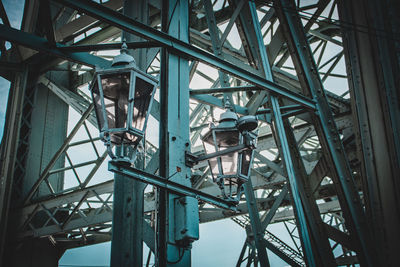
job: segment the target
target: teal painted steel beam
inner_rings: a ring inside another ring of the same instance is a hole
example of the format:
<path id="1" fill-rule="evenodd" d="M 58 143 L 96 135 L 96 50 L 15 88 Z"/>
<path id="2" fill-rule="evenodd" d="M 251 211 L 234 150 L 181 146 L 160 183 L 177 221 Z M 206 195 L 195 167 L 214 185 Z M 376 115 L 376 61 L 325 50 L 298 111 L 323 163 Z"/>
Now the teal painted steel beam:
<path id="1" fill-rule="evenodd" d="M 0 189 L 0 265 L 5 264 L 8 257 L 7 253 L 8 248 L 10 247 L 7 239 L 10 214 L 10 206 L 12 206 L 12 202 L 11 195 L 12 191 L 16 157 L 20 138 L 20 129 L 23 119 L 24 98 L 26 91 L 26 86 L 28 79 L 29 72 L 27 68 L 22 73 L 18 73 L 10 89 L 7 111 L 5 122 L 5 128 L 4 135 L 2 139 L 2 147 L 0 156 L 1 158 L 0 162 L 1 176 L 0 180 L 2 185 Z"/>
<path id="2" fill-rule="evenodd" d="M 168 130 L 166 129 L 167 123 L 167 115 L 166 113 L 168 100 L 167 102 L 168 91 L 164 89 L 168 88 L 168 79 L 167 81 L 168 73 L 168 53 L 166 48 L 161 48 L 160 55 L 160 113 L 159 120 L 160 124 L 159 129 L 159 140 L 160 144 L 159 149 L 160 153 L 159 158 L 160 163 L 159 170 L 160 175 L 168 177 L 168 166 L 166 162 L 168 155 L 167 149 L 169 140 L 168 135 Z M 156 207 L 156 229 L 157 233 L 156 238 L 156 247 L 155 256 L 157 265 L 161 267 L 166 266 L 167 250 L 167 241 L 168 237 L 166 224 L 168 217 L 168 194 L 167 190 L 160 188 L 156 197 L 158 203 Z M 162 7 L 162 27 L 165 32 L 166 30 L 168 11 L 168 7 L 167 3 L 163 2 Z"/>
<path id="3" fill-rule="evenodd" d="M 41 18 L 43 22 L 42 23 L 44 27 L 44 31 L 50 47 L 54 47 L 56 46 L 56 42 L 54 29 L 53 22 L 52 14 L 49 0 L 45 0 L 41 1 L 39 15 Z"/>
<path id="4" fill-rule="evenodd" d="M 103 43 L 99 44 L 83 45 L 74 45 L 68 46 L 58 47 L 61 51 L 74 52 L 84 52 L 97 51 L 114 50 L 118 50 L 122 47 L 122 43 L 118 42 L 119 43 Z M 159 44 L 155 42 L 149 41 L 138 41 L 136 42 L 126 42 L 128 49 L 132 49 L 147 48 L 159 47 Z"/>
<path id="5" fill-rule="evenodd" d="M 266 248 L 263 242 L 264 231 L 262 231 L 262 227 L 259 215 L 259 211 L 257 207 L 257 203 L 252 183 L 250 178 L 244 185 L 244 191 L 246 198 L 246 202 L 248 209 L 250 220 L 251 227 L 254 237 L 254 242 L 257 249 L 258 258 L 260 262 L 260 267 L 269 267 L 270 265 Z"/>
<path id="6" fill-rule="evenodd" d="M 216 20 L 214 15 L 213 6 L 210 0 L 203 0 L 203 5 L 205 10 L 205 14 L 209 30 L 210 39 L 211 39 L 213 53 L 217 56 L 222 56 L 222 43 L 219 37 L 219 31 Z M 225 87 L 229 87 L 229 76 L 224 72 L 218 69 L 219 81 L 220 86 Z M 232 105 L 234 102 L 231 93 L 224 93 L 224 106 L 226 101 L 229 101 Z"/>
<path id="7" fill-rule="evenodd" d="M 31 34 L 0 24 L 0 39 L 9 41 L 9 42 L 18 44 L 32 49 L 71 61 L 90 66 L 97 66 L 102 68 L 109 67 L 111 63 L 103 58 L 92 55 L 88 53 L 82 52 L 71 52 L 63 51 L 61 47 L 65 47 L 64 45 L 57 43 L 55 47 L 51 47 L 47 39 Z"/>
<path id="8" fill-rule="evenodd" d="M 168 34 L 157 30 L 151 27 L 138 22 L 115 11 L 89 0 L 73 1 L 75 0 L 54 0 L 54 1 L 89 15 L 95 18 L 108 23 L 123 30 L 140 36 L 148 40 L 154 41 L 167 48 L 169 51 L 189 59 L 199 60 L 203 63 L 222 70 L 255 85 L 265 89 L 275 94 L 286 97 L 291 100 L 313 110 L 315 109 L 315 104 L 314 100 L 300 94 L 295 93 L 281 86 L 255 74 L 245 70 L 235 65 L 207 52 L 195 47 Z"/>
<path id="9" fill-rule="evenodd" d="M 297 13 L 290 10 L 297 9 L 293 0 L 281 0 L 277 2 L 276 10 L 284 31 L 289 49 L 292 54 L 292 58 L 297 70 L 302 87 L 317 101 L 318 111 L 316 122 L 316 128 L 318 132 L 322 146 L 327 151 L 334 168 L 334 172 L 333 179 L 338 189 L 338 195 L 346 220 L 349 231 L 358 242 L 359 247 L 357 253 L 361 264 L 367 266 L 374 266 L 373 251 L 372 241 L 364 212 L 361 205 L 361 200 L 353 177 L 351 168 L 347 159 L 345 151 L 335 124 L 334 119 L 327 100 L 323 85 L 318 73 L 311 49 L 307 40 L 301 20 Z"/>
<path id="10" fill-rule="evenodd" d="M 190 94 L 191 96 L 196 95 L 206 94 L 223 93 L 241 92 L 244 91 L 253 91 L 264 90 L 264 89 L 254 86 L 234 86 L 232 87 L 220 87 L 216 88 L 198 89 L 192 89 L 190 90 Z"/>
<path id="11" fill-rule="evenodd" d="M 338 9 L 339 19 L 366 28 L 366 32 L 360 32 L 355 28 L 342 25 L 342 31 L 345 59 L 354 118 L 354 133 L 356 137 L 357 151 L 358 158 L 361 163 L 360 174 L 365 196 L 365 209 L 375 248 L 374 255 L 377 260 L 375 264 L 379 266 L 397 265 L 398 259 L 398 238 L 400 234 L 400 200 L 399 196 L 400 186 L 398 175 L 400 168 L 399 148 L 398 144 L 400 140 L 398 126 L 400 112 L 399 93 L 399 58 L 395 56 L 395 43 L 399 44 L 398 34 L 394 35 L 397 17 L 389 14 L 395 14 L 399 9 L 389 4 L 390 2 L 399 5 L 398 1 L 343 1 L 338 1 Z M 375 34 L 375 29 L 382 29 L 383 36 Z M 397 86 L 393 79 L 395 75 L 397 79 Z M 397 29 L 399 29 L 399 23 L 397 19 Z"/>
<path id="12" fill-rule="evenodd" d="M 94 106 L 91 104 L 87 109 L 70 133 L 61 146 L 56 152 L 46 167 L 42 172 L 40 176 L 35 182 L 27 193 L 27 194 L 23 202 L 25 205 L 29 204 L 34 195 L 37 191 L 39 188 L 41 184 L 50 174 L 51 169 L 53 168 L 61 154 L 63 154 L 68 147 L 69 142 L 70 142 L 86 119 L 88 118 L 92 111 Z"/>
<path id="13" fill-rule="evenodd" d="M 274 127 L 277 133 L 277 139 L 280 145 L 280 151 L 283 156 L 284 162 L 286 168 L 287 174 L 288 179 L 292 194 L 293 204 L 296 211 L 296 217 L 297 223 L 299 230 L 299 234 L 302 238 L 302 242 L 304 247 L 305 256 L 307 257 L 307 263 L 311 266 L 316 266 L 315 259 L 315 253 L 312 248 L 311 239 L 311 235 L 310 231 L 307 226 L 306 209 L 305 211 L 302 203 L 300 191 L 301 189 L 296 178 L 296 170 L 294 169 L 292 156 L 290 152 L 290 148 L 288 143 L 286 134 L 284 128 L 282 117 L 279 106 L 278 100 L 275 98 L 271 98 L 271 107 L 274 111 L 274 115 L 273 119 L 274 123 Z"/>
<path id="14" fill-rule="evenodd" d="M 295 167 L 292 163 L 293 161 L 284 126 L 284 124 L 278 99 L 276 96 L 270 95 L 270 104 L 273 116 L 273 125 L 275 129 L 277 142 L 280 148 L 279 151 L 282 156 L 286 170 L 288 182 L 291 189 L 293 202 L 293 207 L 296 212 L 296 218 L 299 229 L 299 233 L 302 239 L 306 257 L 308 257 L 308 264 L 311 266 L 315 266 L 314 259 L 314 251 L 312 250 L 310 230 L 308 229 L 307 224 L 306 212 L 303 207 L 300 192 L 301 189 L 298 184 Z M 256 43 L 260 50 L 260 67 L 263 69 L 266 79 L 273 80 L 272 71 L 269 65 L 269 61 L 265 49 L 261 49 L 264 47 L 261 34 L 261 30 L 256 12 L 256 9 L 253 2 L 249 2 L 249 7 L 254 28 L 254 36 Z"/>
<path id="15" fill-rule="evenodd" d="M 236 203 L 228 201 L 192 188 L 164 178 L 153 174 L 147 173 L 142 170 L 136 169 L 131 167 L 121 166 L 114 162 L 111 161 L 110 160 L 108 170 L 123 175 L 132 179 L 140 180 L 140 181 L 165 189 L 171 193 L 181 196 L 187 196 L 199 199 L 212 205 L 225 209 L 236 211 Z"/>
<path id="16" fill-rule="evenodd" d="M 281 251 L 282 250 L 278 248 L 269 241 L 266 239 L 263 240 L 263 241 L 266 247 L 276 255 L 282 259 L 291 266 L 294 267 L 300 267 L 303 265 L 300 265 L 294 260 L 290 257 Z"/>
<path id="17" fill-rule="evenodd" d="M 215 97 L 211 95 L 195 95 L 191 96 L 191 98 L 196 100 L 201 103 L 207 104 L 207 105 L 219 107 L 222 109 L 224 108 L 223 101 L 219 98 Z M 233 105 L 232 103 L 233 108 L 234 108 L 236 113 L 242 114 L 244 115 L 248 115 L 248 111 L 247 108 L 237 105 Z"/>
<path id="18" fill-rule="evenodd" d="M 311 196 L 306 195 L 308 189 L 305 185 L 307 177 L 303 163 L 292 130 L 288 121 L 281 112 L 281 108 L 277 97 L 271 94 L 270 99 L 271 108 L 273 113 L 273 125 L 275 129 L 279 143 L 281 155 L 285 163 L 286 172 L 293 199 L 297 223 L 298 224 L 302 242 L 304 246 L 304 252 L 307 262 L 311 266 L 317 266 L 321 264 L 328 266 L 333 266 L 335 261 L 331 252 L 327 236 L 321 230 L 319 226 L 322 222 L 318 212 L 318 209 L 314 200 Z M 252 32 L 259 49 L 260 63 L 267 79 L 273 81 L 273 77 L 268 58 L 263 41 L 261 29 L 258 19 L 257 12 L 254 2 L 249 2 L 250 12 L 254 27 Z"/>

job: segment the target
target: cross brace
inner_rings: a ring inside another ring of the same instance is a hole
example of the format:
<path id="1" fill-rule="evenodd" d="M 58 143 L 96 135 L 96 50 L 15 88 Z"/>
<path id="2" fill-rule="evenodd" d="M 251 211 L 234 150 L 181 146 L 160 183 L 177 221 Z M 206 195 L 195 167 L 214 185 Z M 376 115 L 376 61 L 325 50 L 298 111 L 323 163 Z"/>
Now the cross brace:
<path id="1" fill-rule="evenodd" d="M 293 92 L 281 86 L 269 81 L 264 78 L 254 74 L 220 58 L 171 36 L 165 33 L 159 31 L 151 27 L 138 22 L 115 11 L 105 7 L 92 1 L 83 0 L 78 2 L 71 0 L 55 0 L 55 1 L 82 12 L 100 20 L 106 22 L 127 32 L 138 35 L 148 40 L 154 41 L 162 46 L 166 47 L 170 51 L 191 59 L 199 60 L 205 64 L 215 67 L 247 81 L 273 93 L 286 97 L 312 110 L 315 110 L 315 102 L 311 99 L 302 95 Z"/>

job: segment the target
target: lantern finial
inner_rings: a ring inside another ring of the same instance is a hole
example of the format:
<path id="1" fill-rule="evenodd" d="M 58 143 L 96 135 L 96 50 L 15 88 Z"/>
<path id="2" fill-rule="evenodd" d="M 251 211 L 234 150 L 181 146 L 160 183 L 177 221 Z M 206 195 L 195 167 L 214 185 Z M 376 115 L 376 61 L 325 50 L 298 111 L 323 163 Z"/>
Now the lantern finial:
<path id="1" fill-rule="evenodd" d="M 230 102 L 228 98 L 228 96 L 227 98 L 224 94 L 224 108 L 227 110 L 232 110 L 232 107 Z"/>
<path id="2" fill-rule="evenodd" d="M 128 51 L 128 47 L 125 41 L 124 40 L 120 50 L 120 55 L 115 56 L 112 63 L 113 68 L 114 67 L 119 66 L 131 65 L 136 66 L 136 63 L 133 57 L 127 53 Z"/>
<path id="3" fill-rule="evenodd" d="M 123 53 L 127 54 L 128 48 L 128 47 L 125 40 L 124 40 L 122 45 L 121 48 L 120 53 L 122 54 Z"/>

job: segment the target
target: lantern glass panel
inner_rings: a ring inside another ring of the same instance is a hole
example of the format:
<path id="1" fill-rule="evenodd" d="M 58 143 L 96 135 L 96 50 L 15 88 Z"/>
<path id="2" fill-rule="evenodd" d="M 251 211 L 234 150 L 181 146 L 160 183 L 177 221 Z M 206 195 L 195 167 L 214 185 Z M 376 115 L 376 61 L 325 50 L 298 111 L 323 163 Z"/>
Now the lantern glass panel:
<path id="1" fill-rule="evenodd" d="M 115 144 L 127 144 L 134 143 L 138 138 L 138 137 L 127 132 L 127 124 L 129 100 L 130 78 L 131 74 L 129 71 L 124 73 L 114 73 L 101 75 L 101 81 L 104 99 L 104 102 L 108 128 L 110 135 L 111 142 Z"/>
<path id="2" fill-rule="evenodd" d="M 239 145 L 239 131 L 237 130 L 218 130 L 220 131 L 215 131 L 215 136 L 218 148 L 221 150 Z"/>
<path id="3" fill-rule="evenodd" d="M 102 111 L 102 109 L 101 96 L 99 91 L 97 79 L 95 79 L 93 84 L 92 93 L 92 97 L 95 108 L 96 115 L 98 122 L 98 126 L 99 124 L 100 131 L 104 128 L 105 124 L 104 117 Z"/>
<path id="4" fill-rule="evenodd" d="M 240 171 L 242 176 L 248 177 L 250 168 L 251 160 L 253 151 L 249 149 L 247 150 L 242 151 L 241 156 L 241 169 Z"/>
<path id="5" fill-rule="evenodd" d="M 218 167 L 218 165 L 217 158 L 212 158 L 208 160 L 210 168 L 213 178 L 215 178 L 217 177 L 219 172 Z M 204 148 L 207 154 L 215 153 L 216 152 L 215 145 L 214 143 L 203 142 Z"/>
<path id="6" fill-rule="evenodd" d="M 136 77 L 135 85 L 134 106 L 133 115 L 132 119 L 131 126 L 143 132 L 144 130 L 147 113 L 149 111 L 149 107 L 152 95 L 154 89 L 154 85 L 144 80 L 139 77 Z"/>
<path id="7" fill-rule="evenodd" d="M 227 155 L 221 156 L 221 161 L 223 173 L 223 175 L 233 175 L 237 174 L 238 163 L 237 161 L 238 153 L 236 152 L 232 153 Z"/>
<path id="8" fill-rule="evenodd" d="M 219 151 L 239 145 L 239 131 L 235 130 L 231 130 L 225 131 L 215 131 L 215 138 L 217 142 Z M 233 175 L 237 174 L 237 170 L 238 164 L 237 160 L 238 158 L 238 152 L 234 152 L 220 157 L 221 161 L 222 169 L 222 175 Z"/>
<path id="9" fill-rule="evenodd" d="M 129 93 L 130 73 L 129 72 L 125 73 L 121 73 L 107 74 L 101 76 L 102 89 L 103 89 L 104 102 L 106 111 L 108 126 L 109 129 L 118 128 L 126 128 L 127 122 L 127 118 Z"/>

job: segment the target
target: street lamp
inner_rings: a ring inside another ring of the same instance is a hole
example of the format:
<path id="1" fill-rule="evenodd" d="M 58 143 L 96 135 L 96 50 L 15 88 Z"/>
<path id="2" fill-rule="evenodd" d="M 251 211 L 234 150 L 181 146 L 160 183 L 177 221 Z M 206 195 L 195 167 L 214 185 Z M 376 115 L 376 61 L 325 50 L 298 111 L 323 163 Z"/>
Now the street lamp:
<path id="1" fill-rule="evenodd" d="M 208 160 L 210 171 L 213 179 L 218 185 L 224 198 L 231 201 L 238 202 L 242 191 L 242 186 L 249 178 L 253 157 L 253 151 L 256 147 L 257 133 L 252 131 L 257 128 L 258 123 L 256 116 L 244 116 L 240 118 L 228 108 L 220 117 L 218 125 L 211 124 L 209 131 L 202 137 L 203 147 L 204 145 L 205 155 L 198 157 L 191 154 L 187 154 L 187 163 L 192 166 L 201 161 Z M 232 196 L 236 193 L 236 197 Z"/>
<path id="2" fill-rule="evenodd" d="M 90 88 L 100 131 L 100 136 L 107 146 L 108 153 L 112 159 L 130 164 L 133 160 L 134 156 L 134 150 L 143 137 L 145 132 L 148 117 L 154 97 L 157 81 L 154 77 L 138 69 L 132 56 L 127 54 L 127 46 L 124 42 L 119 55 L 115 57 L 110 68 L 106 69 L 96 69 L 94 77 L 91 83 Z M 116 152 L 113 152 L 112 146 L 117 147 Z"/>

